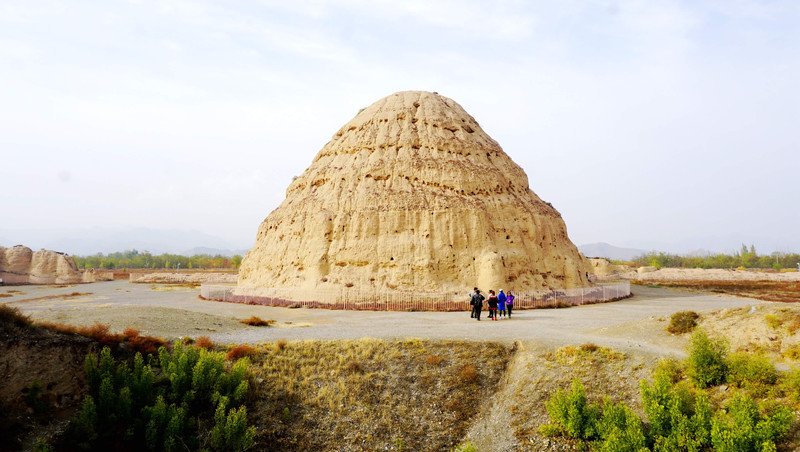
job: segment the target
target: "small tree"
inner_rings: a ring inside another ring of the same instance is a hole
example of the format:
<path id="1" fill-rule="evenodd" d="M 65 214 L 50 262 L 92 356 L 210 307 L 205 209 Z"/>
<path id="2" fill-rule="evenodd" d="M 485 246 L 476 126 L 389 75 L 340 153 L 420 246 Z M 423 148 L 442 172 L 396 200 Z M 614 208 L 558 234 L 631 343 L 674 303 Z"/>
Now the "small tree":
<path id="1" fill-rule="evenodd" d="M 727 378 L 728 366 L 726 360 L 728 350 L 728 346 L 724 339 L 712 339 L 707 336 L 704 331 L 698 330 L 693 334 L 689 348 L 689 356 L 687 359 L 687 373 L 690 377 L 699 387 L 704 388 L 720 384 L 725 382 Z"/>

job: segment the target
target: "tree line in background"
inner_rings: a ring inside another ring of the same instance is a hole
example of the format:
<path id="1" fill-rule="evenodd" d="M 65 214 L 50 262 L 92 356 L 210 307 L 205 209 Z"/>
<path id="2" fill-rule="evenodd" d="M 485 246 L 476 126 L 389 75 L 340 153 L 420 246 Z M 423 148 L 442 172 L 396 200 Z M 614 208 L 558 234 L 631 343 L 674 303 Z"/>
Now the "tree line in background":
<path id="1" fill-rule="evenodd" d="M 142 252 L 135 250 L 111 253 L 106 255 L 100 253 L 90 256 L 72 256 L 79 269 L 97 268 L 96 269 L 210 269 L 238 269 L 242 260 L 241 255 L 227 256 L 202 254 L 191 256 L 168 254 L 153 255 L 146 251 Z"/>
<path id="2" fill-rule="evenodd" d="M 798 268 L 800 261 L 800 254 L 790 253 L 774 252 L 768 255 L 759 255 L 752 244 L 748 247 L 742 244 L 741 250 L 732 254 L 719 254 L 703 256 L 683 256 L 659 252 L 651 252 L 635 258 L 633 262 L 638 266 L 653 266 L 661 268 L 666 267 L 695 268 L 748 268 L 771 269 L 777 270 Z"/>
<path id="3" fill-rule="evenodd" d="M 202 254 L 191 256 L 168 254 L 153 255 L 146 251 L 128 250 L 108 254 L 98 253 L 91 256 L 72 256 L 79 269 L 117 269 L 238 269 L 242 260 L 241 255 L 227 256 Z M 776 252 L 766 255 L 759 255 L 752 244 L 749 248 L 743 244 L 741 250 L 732 254 L 719 254 L 703 256 L 685 256 L 660 252 L 651 252 L 635 258 L 632 262 L 638 266 L 674 267 L 683 268 L 754 268 L 779 270 L 797 268 L 800 261 L 800 254 Z"/>

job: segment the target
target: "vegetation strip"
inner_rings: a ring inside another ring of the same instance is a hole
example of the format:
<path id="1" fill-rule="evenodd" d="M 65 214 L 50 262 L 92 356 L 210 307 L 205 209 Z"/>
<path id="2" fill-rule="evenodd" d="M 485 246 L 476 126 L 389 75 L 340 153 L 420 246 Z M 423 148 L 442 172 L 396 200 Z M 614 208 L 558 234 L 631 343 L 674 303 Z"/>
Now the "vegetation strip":
<path id="1" fill-rule="evenodd" d="M 695 280 L 677 281 L 646 280 L 648 281 L 632 281 L 633 284 L 680 289 L 684 289 L 692 291 L 708 292 L 753 298 L 766 301 L 787 302 L 800 302 L 800 281 L 746 281 Z"/>
<path id="2" fill-rule="evenodd" d="M 653 451 L 694 451 L 711 450 L 729 452 L 764 451 L 788 450 L 787 436 L 796 426 L 796 410 L 800 401 L 800 368 L 784 376 L 780 376 L 772 363 L 762 356 L 745 353 L 729 355 L 726 342 L 720 338 L 710 338 L 701 330 L 693 334 L 687 359 L 682 362 L 671 359 L 662 360 L 650 380 L 642 380 L 640 384 L 641 402 L 645 416 L 641 417 L 624 402 L 614 403 L 604 395 L 601 403 L 589 403 L 582 382 L 575 377 L 568 392 L 559 388 L 546 404 L 551 422 L 540 427 L 538 433 L 550 437 L 562 437 L 577 440 L 594 451 L 638 452 Z M 730 384 L 735 389 L 729 393 L 715 391 L 716 386 Z"/>
<path id="3" fill-rule="evenodd" d="M 55 299 L 66 299 L 79 297 L 84 296 L 92 295 L 92 292 L 80 293 L 82 292 L 73 292 L 69 294 L 55 295 L 50 295 L 41 297 L 18 300 L 11 301 L 6 303 L 16 303 L 31 302 L 48 300 Z"/>

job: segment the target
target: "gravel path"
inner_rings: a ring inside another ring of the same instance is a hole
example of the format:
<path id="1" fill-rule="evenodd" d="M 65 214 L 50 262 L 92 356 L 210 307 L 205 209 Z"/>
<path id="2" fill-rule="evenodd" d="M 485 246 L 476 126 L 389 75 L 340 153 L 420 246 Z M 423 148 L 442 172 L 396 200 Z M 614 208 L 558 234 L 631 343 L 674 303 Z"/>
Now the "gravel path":
<path id="1" fill-rule="evenodd" d="M 0 287 L 0 294 L 13 290 L 25 292 L 0 300 L 18 307 L 36 319 L 83 325 L 99 322 L 110 324 L 113 330 L 121 330 L 129 326 L 139 329 L 144 333 L 169 338 L 206 335 L 219 343 L 253 343 L 305 339 L 399 338 L 490 340 L 510 343 L 516 340 L 533 340 L 544 344 L 562 345 L 592 342 L 620 349 L 635 349 L 656 353 L 676 353 L 676 345 L 669 343 L 665 336 L 648 331 L 637 331 L 636 321 L 644 319 L 665 318 L 677 311 L 686 310 L 702 311 L 760 304 L 758 300 L 674 291 L 636 286 L 632 298 L 616 302 L 563 309 L 527 310 L 514 312 L 513 318 L 490 321 L 484 317 L 480 322 L 470 319 L 468 312 L 401 312 L 333 311 L 317 309 L 291 309 L 205 301 L 198 298 L 199 289 L 112 281 L 64 287 L 44 286 Z M 276 320 L 276 327 L 248 327 L 237 321 L 251 316 Z M 74 292 L 92 293 L 74 298 L 24 301 L 45 296 L 70 294 Z"/>

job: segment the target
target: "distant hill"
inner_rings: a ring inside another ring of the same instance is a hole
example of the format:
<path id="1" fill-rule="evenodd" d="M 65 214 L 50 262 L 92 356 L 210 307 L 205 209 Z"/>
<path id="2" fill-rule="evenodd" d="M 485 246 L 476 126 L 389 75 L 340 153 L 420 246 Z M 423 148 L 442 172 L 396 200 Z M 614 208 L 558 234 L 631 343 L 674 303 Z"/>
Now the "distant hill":
<path id="1" fill-rule="evenodd" d="M 42 248 L 49 249 L 73 255 L 86 256 L 101 253 L 105 254 L 134 249 L 141 252 L 147 251 L 154 255 L 165 253 L 176 254 L 186 254 L 184 250 L 204 249 L 214 251 L 206 254 L 218 254 L 225 255 L 242 254 L 243 244 L 226 240 L 210 234 L 195 230 L 169 229 L 92 227 L 94 228 L 74 228 L 31 230 L 22 230 L 0 229 L 1 245 L 9 246 L 21 244 L 35 250 Z"/>
<path id="2" fill-rule="evenodd" d="M 629 261 L 648 252 L 647 250 L 632 248 L 617 247 L 603 242 L 587 244 L 578 246 L 578 249 L 587 257 L 604 257 L 613 260 L 618 260 Z"/>
<path id="3" fill-rule="evenodd" d="M 243 256 L 249 250 L 245 249 L 232 250 L 228 249 L 223 249 L 204 247 L 195 247 L 188 250 L 178 253 L 179 254 L 185 256 L 206 255 L 215 256 L 219 255 L 227 257 L 231 257 L 235 255 Z"/>

